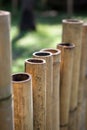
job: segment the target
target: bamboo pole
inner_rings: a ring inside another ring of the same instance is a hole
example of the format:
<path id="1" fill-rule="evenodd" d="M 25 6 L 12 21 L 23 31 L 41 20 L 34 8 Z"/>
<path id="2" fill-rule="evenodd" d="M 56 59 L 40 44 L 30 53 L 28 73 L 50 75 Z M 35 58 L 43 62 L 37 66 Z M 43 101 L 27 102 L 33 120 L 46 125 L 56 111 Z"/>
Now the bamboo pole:
<path id="1" fill-rule="evenodd" d="M 73 64 L 74 48 L 75 46 L 73 44 L 69 43 L 60 43 L 62 44 L 58 44 L 57 47 L 57 48 L 61 50 L 61 69 L 60 73 L 61 71 L 60 76 L 60 126 L 63 127 L 68 126 L 69 122 L 69 116 L 70 100 L 71 91 L 72 81 L 72 74 Z"/>
<path id="2" fill-rule="evenodd" d="M 12 80 L 14 95 L 14 110 L 15 130 L 33 130 L 33 107 L 32 92 L 32 87 L 31 76 L 26 73 L 16 73 L 18 74 L 13 74 L 12 76 Z"/>
<path id="3" fill-rule="evenodd" d="M 10 13 L 5 11 L 0 11 L 0 63 L 1 61 L 0 66 L 0 75 L 1 73 L 0 78 L 0 99 L 5 98 L 11 95 L 12 94 L 11 81 L 11 75 L 10 77 L 11 73 L 11 50 L 10 35 Z"/>
<path id="4" fill-rule="evenodd" d="M 13 120 L 13 111 L 12 106 L 13 108 L 12 93 L 11 76 L 11 51 L 10 34 L 10 12 L 4 11 L 0 11 L 0 129 L 3 130 L 12 130 L 14 129 Z"/>
<path id="5" fill-rule="evenodd" d="M 78 97 L 79 81 L 80 66 L 81 50 L 82 30 L 83 21 L 72 19 L 66 19 L 62 21 L 63 25 L 63 29 L 62 40 L 63 42 L 67 42 L 74 43 L 76 47 L 75 48 L 74 55 L 74 59 L 73 74 L 72 85 L 71 100 L 70 107 L 70 111 L 74 111 L 74 109 L 76 109 L 78 102 Z"/>
<path id="6" fill-rule="evenodd" d="M 52 99 L 53 85 L 53 65 L 52 67 L 53 62 L 53 58 L 51 53 L 49 52 L 42 52 L 41 51 L 33 53 L 33 57 L 37 58 L 41 58 L 45 60 L 46 60 L 46 73 L 47 77 L 46 82 L 46 130 L 52 130 Z"/>
<path id="7" fill-rule="evenodd" d="M 30 58 L 30 59 L 25 60 L 25 72 L 30 73 L 32 77 L 32 81 L 33 95 L 33 115 L 34 113 L 33 118 L 34 125 L 33 128 L 35 130 L 46 130 L 45 126 L 46 128 L 46 64 L 45 60 L 41 59 L 34 58 Z"/>
<path id="8" fill-rule="evenodd" d="M 82 35 L 82 47 L 81 56 L 80 69 L 80 73 L 79 86 L 78 99 L 78 103 L 81 104 L 82 104 L 83 98 L 83 93 L 85 78 L 86 64 L 86 59 L 87 55 L 86 57 L 87 45 L 87 23 L 85 23 L 83 24 Z"/>
<path id="9" fill-rule="evenodd" d="M 81 55 L 80 70 L 80 75 L 79 84 L 78 99 L 78 111 L 76 112 L 78 112 L 77 116 L 78 120 L 78 130 L 80 129 L 81 125 L 81 120 L 82 116 L 81 118 L 82 112 L 83 108 L 82 110 L 83 105 L 83 101 L 84 99 L 83 98 L 84 94 L 83 96 L 84 92 L 83 94 L 84 90 L 85 82 L 85 78 L 86 64 L 86 59 L 87 55 L 86 57 L 87 45 L 87 23 L 85 23 L 83 24 L 82 35 L 82 46 Z"/>
<path id="10" fill-rule="evenodd" d="M 58 49 L 49 48 L 45 48 L 45 49 L 40 50 L 42 51 L 51 52 L 53 57 L 53 88 L 52 103 L 52 121 L 53 125 L 52 126 L 52 130 L 59 130 L 60 129 L 59 118 L 59 99 L 60 101 L 59 95 L 60 91 L 59 93 L 60 78 L 60 69 L 61 55 L 61 51 Z"/>

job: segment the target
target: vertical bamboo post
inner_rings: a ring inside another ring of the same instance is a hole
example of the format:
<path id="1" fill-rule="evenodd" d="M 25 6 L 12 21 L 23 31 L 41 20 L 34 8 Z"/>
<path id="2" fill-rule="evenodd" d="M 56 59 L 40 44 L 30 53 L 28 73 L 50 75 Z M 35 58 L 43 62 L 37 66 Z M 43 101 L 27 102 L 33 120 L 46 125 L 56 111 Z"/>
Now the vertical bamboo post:
<path id="1" fill-rule="evenodd" d="M 59 118 L 59 99 L 60 101 L 59 95 L 60 91 L 59 93 L 60 78 L 60 69 L 61 55 L 61 51 L 58 49 L 49 48 L 46 48 L 41 50 L 42 51 L 51 52 L 53 57 L 53 88 L 52 103 L 52 130 L 59 130 L 60 129 Z"/>
<path id="2" fill-rule="evenodd" d="M 16 73 L 18 74 L 13 74 L 12 76 L 12 80 L 14 95 L 14 116 L 15 130 L 33 130 L 33 107 L 32 92 L 32 87 L 31 76 L 26 73 Z"/>
<path id="3" fill-rule="evenodd" d="M 81 117 L 83 102 L 83 95 L 85 82 L 85 78 L 86 64 L 86 60 L 87 54 L 86 56 L 87 46 L 87 23 L 85 23 L 83 24 L 82 35 L 82 46 L 81 55 L 80 70 L 80 74 L 79 85 L 78 100 L 78 106 L 79 104 L 78 112 L 78 116 L 77 114 L 78 120 L 78 130 L 80 129 L 81 125 Z"/>
<path id="4" fill-rule="evenodd" d="M 83 24 L 82 35 L 82 47 L 81 56 L 80 69 L 80 73 L 79 86 L 78 100 L 79 105 L 80 103 L 81 105 L 83 98 L 83 94 L 84 84 L 85 80 L 84 82 L 85 78 L 86 64 L 86 59 L 87 55 L 86 57 L 87 45 L 87 23 L 85 23 Z"/>
<path id="5" fill-rule="evenodd" d="M 46 130 L 52 130 L 52 99 L 53 85 L 53 77 L 52 79 L 53 73 L 53 65 L 52 67 L 53 61 L 52 54 L 49 52 L 39 52 L 41 51 L 33 53 L 33 57 L 40 58 L 41 58 L 45 60 L 46 60 L 46 77 L 47 75 L 46 84 Z"/>
<path id="6" fill-rule="evenodd" d="M 34 124 L 33 129 L 36 130 L 45 130 L 46 128 L 45 129 L 46 125 L 46 64 L 45 60 L 41 59 L 33 58 L 29 58 L 31 59 L 27 59 L 25 62 L 25 72 L 30 73 L 32 77 L 32 81 L 33 95 L 33 122 Z"/>
<path id="7" fill-rule="evenodd" d="M 73 43 L 75 44 L 74 59 L 73 74 L 72 85 L 71 100 L 70 107 L 70 111 L 74 111 L 77 107 L 78 101 L 78 97 L 79 81 L 80 65 L 81 51 L 81 47 L 82 33 L 82 29 L 83 21 L 72 19 L 66 19 L 62 21 L 63 25 L 63 29 L 62 40 L 64 42 L 68 42 Z"/>
<path id="8" fill-rule="evenodd" d="M 0 129 L 3 130 L 12 130 L 14 129 L 13 120 L 13 106 L 12 95 L 11 74 L 11 51 L 10 34 L 10 12 L 4 11 L 0 11 Z"/>
<path id="9" fill-rule="evenodd" d="M 60 129 L 63 129 L 63 126 L 65 130 L 67 126 L 68 129 L 69 121 L 69 116 L 70 100 L 71 91 L 72 81 L 72 74 L 73 64 L 74 48 L 75 46 L 73 44 L 69 43 L 60 43 L 62 44 L 58 44 L 57 47 L 57 48 L 61 50 L 61 64 L 60 79 L 60 125 L 62 128 Z"/>

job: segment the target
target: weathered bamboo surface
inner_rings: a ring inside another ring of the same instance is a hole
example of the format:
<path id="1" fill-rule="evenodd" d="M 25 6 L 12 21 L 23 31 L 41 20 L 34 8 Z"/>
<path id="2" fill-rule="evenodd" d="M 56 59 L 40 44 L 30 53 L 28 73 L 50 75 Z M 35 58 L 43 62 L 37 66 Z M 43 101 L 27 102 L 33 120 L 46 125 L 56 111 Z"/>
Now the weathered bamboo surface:
<path id="1" fill-rule="evenodd" d="M 46 130 L 52 130 L 52 100 L 53 86 L 53 58 L 51 53 L 49 52 L 42 52 L 41 51 L 33 53 L 33 57 L 45 59 L 43 60 L 46 60 L 46 77 L 47 75 L 46 82 Z"/>
<path id="2" fill-rule="evenodd" d="M 83 24 L 82 35 L 82 47 L 81 56 L 80 69 L 80 73 L 79 86 L 78 99 L 78 103 L 81 104 L 82 104 L 83 98 L 83 92 L 85 81 L 86 68 L 86 64 L 87 54 L 86 56 L 87 48 L 87 23 L 85 23 Z"/>
<path id="3" fill-rule="evenodd" d="M 60 123 L 60 119 L 59 116 L 60 118 L 59 112 L 60 114 L 59 109 L 59 105 L 60 95 L 59 97 L 60 93 L 59 89 L 60 81 L 60 69 L 61 55 L 61 51 L 58 49 L 49 48 L 46 48 L 41 50 L 42 51 L 51 52 L 53 57 L 53 88 L 52 103 L 52 130 L 59 130 L 60 129 L 60 125 L 59 121 Z"/>
<path id="4" fill-rule="evenodd" d="M 10 36 L 10 13 L 5 11 L 0 11 L 0 99 L 5 98 L 11 95 L 12 94 L 11 85 L 11 51 Z"/>
<path id="5" fill-rule="evenodd" d="M 0 99 L 0 129 L 3 130 L 14 130 L 13 117 L 13 99 L 14 98 L 10 97 L 6 99 L 1 101 Z"/>
<path id="6" fill-rule="evenodd" d="M 33 58 L 29 58 L 31 59 L 27 59 L 25 62 L 25 72 L 29 73 L 29 75 L 30 73 L 32 77 L 32 81 L 33 97 L 33 129 L 36 130 L 46 130 L 46 64 L 45 60 L 41 59 Z"/>
<path id="7" fill-rule="evenodd" d="M 70 101 L 71 92 L 72 82 L 72 75 L 73 63 L 73 59 L 75 46 L 73 44 L 69 43 L 61 43 L 57 45 L 57 48 L 61 50 L 61 63 L 60 78 L 60 125 L 61 127 L 66 126 L 68 126 L 69 122 L 69 117 Z"/>
<path id="8" fill-rule="evenodd" d="M 70 111 L 69 116 L 69 123 L 68 130 L 77 130 L 78 129 L 78 125 L 77 118 L 78 117 L 77 114 L 78 113 L 76 108 L 74 111 Z"/>
<path id="9" fill-rule="evenodd" d="M 26 73 L 16 73 L 18 74 L 13 74 L 12 76 L 12 80 L 14 95 L 14 118 L 15 130 L 33 130 L 33 107 L 32 92 L 32 87 L 31 76 Z"/>
<path id="10" fill-rule="evenodd" d="M 4 11 L 0 11 L 0 129 L 3 130 L 12 130 L 14 129 L 13 118 L 13 106 L 12 93 L 11 76 L 11 52 L 10 35 L 10 12 Z"/>
<path id="11" fill-rule="evenodd" d="M 71 100 L 70 107 L 70 111 L 73 111 L 75 108 L 76 110 L 76 108 L 78 104 L 78 97 L 79 81 L 80 67 L 81 51 L 82 35 L 82 29 L 83 21 L 78 20 L 74 19 L 66 19 L 62 21 L 63 27 L 62 41 L 65 42 L 69 42 L 75 44 L 74 58 L 73 73 L 72 85 Z"/>

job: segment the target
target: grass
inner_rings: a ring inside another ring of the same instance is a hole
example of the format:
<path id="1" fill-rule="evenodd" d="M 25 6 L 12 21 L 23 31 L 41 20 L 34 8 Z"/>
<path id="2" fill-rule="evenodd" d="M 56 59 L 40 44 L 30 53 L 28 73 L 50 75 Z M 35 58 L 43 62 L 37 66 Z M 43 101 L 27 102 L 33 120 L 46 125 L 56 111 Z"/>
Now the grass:
<path id="1" fill-rule="evenodd" d="M 67 16 L 63 13 L 50 12 L 38 13 L 40 12 L 36 13 L 36 28 L 37 28 L 36 32 L 26 32 L 25 34 L 21 35 L 19 35 L 19 23 L 20 19 L 19 15 L 12 16 L 11 32 L 12 50 L 12 56 L 13 54 L 12 61 L 12 73 L 15 73 L 24 71 L 24 63 L 25 59 L 32 57 L 32 53 L 36 51 L 38 51 L 43 48 L 56 48 L 56 45 L 61 42 L 62 34 L 62 19 L 66 18 Z M 81 19 L 85 21 L 87 20 L 86 15 L 83 15 L 79 14 L 74 16 L 76 18 Z"/>

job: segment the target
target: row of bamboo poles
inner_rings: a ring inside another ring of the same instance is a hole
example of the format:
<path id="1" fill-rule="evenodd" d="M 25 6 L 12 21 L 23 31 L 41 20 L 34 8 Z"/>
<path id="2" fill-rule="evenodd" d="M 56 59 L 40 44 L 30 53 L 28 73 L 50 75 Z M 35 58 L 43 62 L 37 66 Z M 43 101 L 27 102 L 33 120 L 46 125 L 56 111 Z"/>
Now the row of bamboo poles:
<path id="1" fill-rule="evenodd" d="M 25 71 L 17 74 L 13 74 L 11 80 L 11 55 L 10 32 L 10 13 L 5 11 L 0 11 L 0 129 L 3 130 L 60 130 L 80 130 L 83 95 L 84 83 L 87 59 L 86 55 L 87 43 L 87 25 L 83 21 L 72 19 L 67 19 L 62 21 L 62 43 L 59 43 L 55 49 L 51 48 L 46 48 L 39 51 L 33 53 L 32 58 L 26 59 L 24 62 L 24 67 Z"/>

